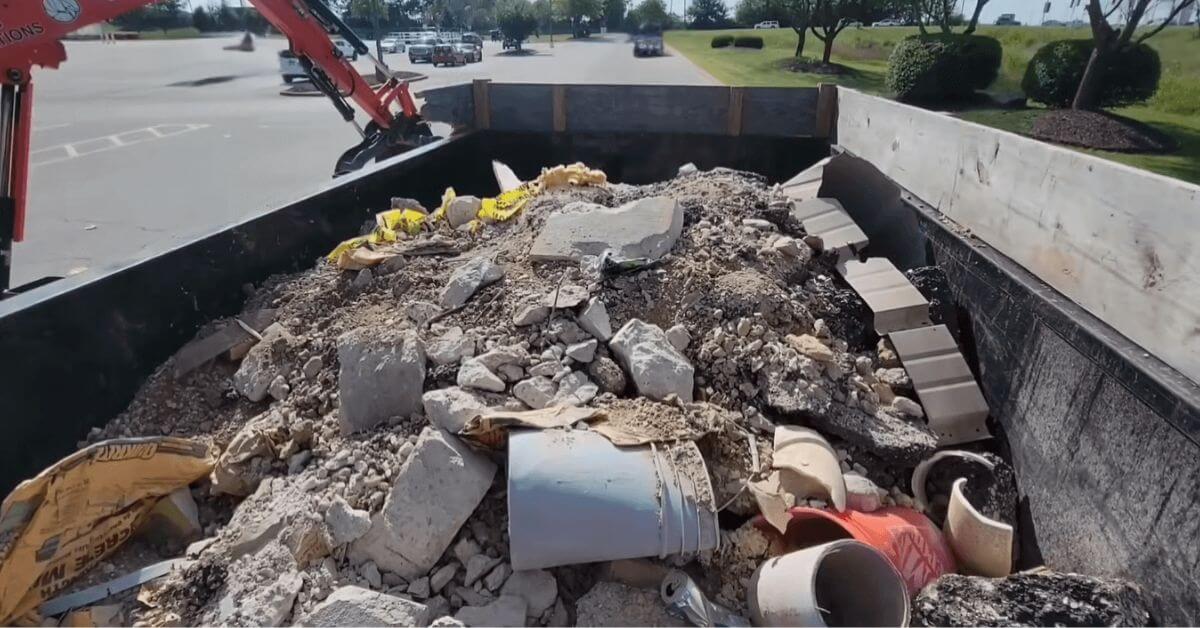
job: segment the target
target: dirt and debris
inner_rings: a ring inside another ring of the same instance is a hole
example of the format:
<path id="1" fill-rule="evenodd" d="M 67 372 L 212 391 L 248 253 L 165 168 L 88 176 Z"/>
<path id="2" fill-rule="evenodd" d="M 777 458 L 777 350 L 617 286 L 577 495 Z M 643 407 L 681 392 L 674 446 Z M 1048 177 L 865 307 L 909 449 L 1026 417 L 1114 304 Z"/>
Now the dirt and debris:
<path id="1" fill-rule="evenodd" d="M 857 497 L 872 508 L 912 505 L 907 476 L 937 446 L 893 349 L 873 332 L 869 308 L 833 273 L 834 258 L 813 248 L 780 191 L 756 175 L 719 168 L 636 187 L 567 169 L 560 178 L 592 183 L 507 192 L 523 199 L 519 213 L 484 198 L 475 221 L 462 214 L 476 202 L 460 196 L 451 221 L 420 220 L 386 232 L 392 242 L 341 250 L 338 261 L 245 287 L 244 317 L 269 310 L 274 321 L 248 351 L 219 357 L 179 375 L 171 360 L 152 375 L 127 409 L 87 440 L 166 434 L 194 439 L 221 452 L 211 477 L 192 486 L 205 541 L 193 546 L 194 565 L 158 586 L 152 607 L 123 597 L 126 622 L 245 625 L 398 621 L 444 625 L 681 625 L 666 613 L 656 592 L 597 580 L 598 565 L 563 566 L 548 572 L 514 572 L 509 557 L 505 451 L 456 435 L 484 412 L 582 406 L 607 413 L 593 428 L 620 444 L 696 441 L 708 471 L 704 500 L 718 509 L 723 543 L 717 551 L 655 560 L 688 571 L 711 597 L 737 614 L 747 614 L 745 586 L 772 547 L 754 525 L 758 509 L 748 485 L 771 472 L 775 426 L 793 424 L 816 429 L 830 442 L 842 473 L 856 476 Z M 971 495 L 982 510 L 1007 522 L 1015 518 L 1010 466 L 996 495 Z M 941 624 L 987 615 L 969 615 L 926 596 L 921 617 Z M 1109 623 L 1108 615 L 1062 612 L 1026 617 Z M 1013 578 L 1010 585 L 1040 596 L 1038 581 Z M 970 588 L 944 577 L 942 599 Z M 547 225 L 577 238 L 566 244 L 545 236 Z M 632 219 L 640 207 L 656 215 L 649 225 Z M 821 495 L 792 504 L 825 507 Z M 607 216 L 609 223 L 579 219 L 588 213 Z M 970 593 L 999 608 L 1008 602 Z M 1118 619 L 1134 616 L 1132 607 L 1120 606 Z M 399 198 L 407 213 L 420 203 Z M 218 320 L 198 336 L 226 327 Z M 568 206 L 570 219 L 550 219 Z"/>
<path id="2" fill-rule="evenodd" d="M 923 590 L 916 598 L 913 605 L 913 624 L 920 626 L 1145 626 L 1151 623 L 1149 600 L 1139 587 L 1126 581 L 1093 577 L 1070 573 L 1044 572 L 1023 573 L 995 579 L 954 574 L 944 575 Z"/>

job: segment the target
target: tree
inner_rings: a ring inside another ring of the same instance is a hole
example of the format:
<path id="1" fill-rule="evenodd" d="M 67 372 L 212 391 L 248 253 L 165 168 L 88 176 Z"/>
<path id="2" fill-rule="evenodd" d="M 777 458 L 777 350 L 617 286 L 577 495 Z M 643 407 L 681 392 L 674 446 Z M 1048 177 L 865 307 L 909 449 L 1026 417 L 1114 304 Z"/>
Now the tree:
<path id="1" fill-rule="evenodd" d="M 214 20 L 203 6 L 199 6 L 194 9 L 192 16 L 192 24 L 198 31 L 207 32 L 214 30 Z"/>
<path id="2" fill-rule="evenodd" d="M 955 12 L 961 0 L 908 0 L 910 4 L 908 18 L 916 20 L 921 33 L 926 34 L 925 24 L 930 23 L 938 26 L 943 33 L 952 33 L 952 26 L 963 22 L 963 16 Z M 963 33 L 970 34 L 975 32 L 982 10 L 991 0 L 977 0 L 970 19 Z"/>
<path id="3" fill-rule="evenodd" d="M 664 30 L 670 26 L 671 19 L 667 12 L 666 4 L 662 0 L 644 0 L 629 14 L 634 27 L 640 30 Z"/>
<path id="4" fill-rule="evenodd" d="M 623 27 L 627 9 L 627 0 L 603 0 L 603 10 L 605 23 L 609 30 L 617 30 Z"/>
<path id="5" fill-rule="evenodd" d="M 794 55 L 797 59 L 802 57 L 806 41 L 806 34 L 812 22 L 814 0 L 784 0 L 783 5 L 789 16 L 788 24 L 797 35 L 797 44 Z"/>
<path id="6" fill-rule="evenodd" d="M 232 31 L 239 30 L 238 18 L 230 7 L 223 1 L 216 13 L 215 21 L 216 29 L 222 31 Z"/>
<path id="7" fill-rule="evenodd" d="M 498 0 L 496 7 L 496 20 L 498 26 L 506 38 L 515 41 L 517 50 L 521 50 L 521 44 L 537 28 L 537 18 L 532 5 L 526 0 Z"/>
<path id="8" fill-rule="evenodd" d="M 880 3 L 875 0 L 813 0 L 809 30 L 824 44 L 822 62 L 829 65 L 835 38 L 852 22 L 871 22 L 880 15 Z"/>
<path id="9" fill-rule="evenodd" d="M 778 21 L 783 26 L 791 25 L 790 17 L 784 8 L 782 0 L 739 0 L 734 13 L 735 20 L 739 25 L 752 26 L 760 22 L 770 20 Z"/>
<path id="10" fill-rule="evenodd" d="M 1166 20 L 1133 38 L 1148 8 L 1154 0 L 1108 0 L 1108 8 L 1103 7 L 1101 0 L 1085 0 L 1094 43 L 1094 47 L 1072 104 L 1074 110 L 1096 110 L 1105 81 L 1104 70 L 1108 58 L 1141 44 L 1160 32 L 1187 8 L 1195 5 L 1197 0 L 1170 0 L 1170 10 Z M 1114 27 L 1109 21 L 1109 17 L 1124 5 L 1126 13 L 1124 26 Z"/>
<path id="11" fill-rule="evenodd" d="M 692 19 L 691 26 L 696 29 L 709 29 L 724 28 L 728 22 L 727 8 L 722 0 L 694 0 L 693 4 L 686 10 Z"/>

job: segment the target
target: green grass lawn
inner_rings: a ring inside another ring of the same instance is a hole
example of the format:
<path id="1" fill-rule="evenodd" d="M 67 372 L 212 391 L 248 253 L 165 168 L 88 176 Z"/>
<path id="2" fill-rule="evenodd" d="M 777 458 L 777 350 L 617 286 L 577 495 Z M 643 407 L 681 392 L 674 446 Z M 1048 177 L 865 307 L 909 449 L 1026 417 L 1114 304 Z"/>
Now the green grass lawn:
<path id="1" fill-rule="evenodd" d="M 885 82 L 888 59 L 897 41 L 918 31 L 914 28 L 848 28 L 835 42 L 832 61 L 847 67 L 848 73 L 839 77 L 794 72 L 789 69 L 798 39 L 791 29 L 710 31 L 670 31 L 665 36 L 668 44 L 726 84 L 742 86 L 814 86 L 820 83 L 836 83 L 889 97 Z M 1158 92 L 1146 105 L 1113 110 L 1117 113 L 1145 122 L 1172 134 L 1179 142 L 1180 150 L 1168 155 L 1131 155 L 1092 150 L 1096 155 L 1200 184 L 1200 42 L 1195 27 L 1170 28 L 1149 40 L 1162 59 L 1163 73 Z M 1000 75 L 989 91 L 997 96 L 1020 96 L 1020 79 L 1030 58 L 1039 47 L 1052 40 L 1089 37 L 1088 29 L 1025 27 L 983 27 L 978 32 L 997 38 L 1005 49 Z M 1017 111 L 987 109 L 962 112 L 961 118 L 1016 132 L 1025 132 L 1040 109 Z M 764 37 L 764 49 L 710 48 L 711 38 L 716 34 L 752 34 Z M 804 54 L 809 57 L 819 57 L 822 43 L 810 34 Z"/>

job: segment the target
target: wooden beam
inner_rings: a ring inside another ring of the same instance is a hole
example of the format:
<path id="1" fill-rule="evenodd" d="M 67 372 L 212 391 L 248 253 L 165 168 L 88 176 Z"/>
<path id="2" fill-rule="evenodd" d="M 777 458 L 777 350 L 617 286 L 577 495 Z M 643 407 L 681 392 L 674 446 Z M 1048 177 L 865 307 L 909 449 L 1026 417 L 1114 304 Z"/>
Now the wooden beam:
<path id="1" fill-rule="evenodd" d="M 475 128 L 485 130 L 490 128 L 491 112 L 489 96 L 490 79 L 475 79 L 473 83 L 474 109 L 475 115 Z"/>
<path id="2" fill-rule="evenodd" d="M 744 89 L 740 87 L 731 87 L 729 92 L 730 96 L 728 115 L 728 135 L 737 136 L 741 135 L 742 127 L 742 118 L 744 95 Z"/>
<path id="3" fill-rule="evenodd" d="M 567 125 L 566 90 L 564 85 L 553 85 L 553 130 L 556 132 L 566 132 Z"/>
<path id="4" fill-rule="evenodd" d="M 816 118 L 816 128 L 815 137 L 822 138 L 829 138 L 836 127 L 835 122 L 837 113 L 837 85 L 821 83 L 818 87 L 818 96 Z"/>

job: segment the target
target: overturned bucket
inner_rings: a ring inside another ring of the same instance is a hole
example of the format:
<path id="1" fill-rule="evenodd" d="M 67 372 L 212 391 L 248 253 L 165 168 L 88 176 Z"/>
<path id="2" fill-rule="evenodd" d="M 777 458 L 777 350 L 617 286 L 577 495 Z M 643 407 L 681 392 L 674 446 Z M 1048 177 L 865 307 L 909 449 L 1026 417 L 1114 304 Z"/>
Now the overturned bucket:
<path id="1" fill-rule="evenodd" d="M 718 524 L 709 476 L 695 442 L 661 443 L 643 447 L 616 447 L 605 437 L 587 430 L 533 430 L 513 432 L 509 438 L 508 500 L 511 561 L 514 570 L 538 569 L 562 565 L 697 552 L 716 548 L 719 542 Z"/>
<path id="2" fill-rule="evenodd" d="M 759 566 L 751 580 L 748 592 L 748 602 L 753 623 L 758 626 L 908 626 L 910 611 L 909 595 L 902 577 L 888 559 L 879 550 L 858 541 L 843 539 L 811 547 L 770 559 Z"/>

